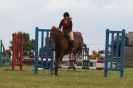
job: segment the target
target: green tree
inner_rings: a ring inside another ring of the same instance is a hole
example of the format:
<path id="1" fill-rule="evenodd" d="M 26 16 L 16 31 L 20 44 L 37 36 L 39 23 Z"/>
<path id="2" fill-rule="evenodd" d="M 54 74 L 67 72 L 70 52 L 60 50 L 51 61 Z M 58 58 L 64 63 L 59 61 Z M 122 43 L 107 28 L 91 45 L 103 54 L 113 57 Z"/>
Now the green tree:
<path id="1" fill-rule="evenodd" d="M 117 40 L 117 34 L 114 38 L 114 56 L 116 54 L 116 50 Z M 122 35 L 120 35 L 119 38 L 119 51 L 118 55 L 120 56 L 121 47 L 122 39 Z M 125 38 L 125 46 L 128 46 L 128 37 L 126 33 Z"/>
<path id="2" fill-rule="evenodd" d="M 127 33 L 125 36 L 125 46 L 128 46 L 129 39 L 128 38 Z M 117 43 L 116 45 L 117 41 L 117 36 L 115 36 L 114 39 L 114 47 L 116 47 Z M 119 40 L 120 45 L 119 43 L 120 46 L 122 42 L 122 35 L 120 35 Z"/>
<path id="3" fill-rule="evenodd" d="M 35 40 L 34 39 L 30 39 L 30 37 L 29 33 L 24 33 L 26 32 L 21 33 L 23 32 L 17 32 L 19 33 L 17 34 L 22 33 L 24 37 L 24 54 L 27 55 L 31 52 L 32 49 L 32 52 L 35 48 Z M 11 45 L 11 46 L 8 47 L 12 50 L 12 41 L 10 41 Z"/>

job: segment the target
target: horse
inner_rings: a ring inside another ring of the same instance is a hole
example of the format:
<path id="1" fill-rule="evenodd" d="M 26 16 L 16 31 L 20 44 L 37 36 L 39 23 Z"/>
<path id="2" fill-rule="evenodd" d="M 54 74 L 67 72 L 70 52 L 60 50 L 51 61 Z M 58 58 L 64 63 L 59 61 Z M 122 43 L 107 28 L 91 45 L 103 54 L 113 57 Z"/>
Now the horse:
<path id="1" fill-rule="evenodd" d="M 55 75 L 58 76 L 58 72 L 59 62 L 62 61 L 63 56 L 64 56 L 73 52 L 73 51 L 74 50 L 70 49 L 70 45 L 68 37 L 65 35 L 67 34 L 65 34 L 59 30 L 59 29 L 54 26 L 51 28 L 50 38 L 50 42 L 54 42 L 55 46 Z M 81 33 L 79 32 L 73 32 L 74 38 L 74 48 L 76 52 L 74 52 L 78 55 L 80 55 L 82 51 L 83 43 L 83 38 Z"/>

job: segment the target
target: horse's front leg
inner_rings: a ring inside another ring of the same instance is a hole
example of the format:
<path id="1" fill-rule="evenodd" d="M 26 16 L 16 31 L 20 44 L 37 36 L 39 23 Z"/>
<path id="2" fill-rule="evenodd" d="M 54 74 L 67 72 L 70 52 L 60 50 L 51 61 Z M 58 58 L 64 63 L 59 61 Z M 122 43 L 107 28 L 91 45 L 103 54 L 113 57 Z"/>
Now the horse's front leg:
<path id="1" fill-rule="evenodd" d="M 58 76 L 58 71 L 59 63 L 59 59 L 57 57 L 55 65 L 55 75 Z"/>

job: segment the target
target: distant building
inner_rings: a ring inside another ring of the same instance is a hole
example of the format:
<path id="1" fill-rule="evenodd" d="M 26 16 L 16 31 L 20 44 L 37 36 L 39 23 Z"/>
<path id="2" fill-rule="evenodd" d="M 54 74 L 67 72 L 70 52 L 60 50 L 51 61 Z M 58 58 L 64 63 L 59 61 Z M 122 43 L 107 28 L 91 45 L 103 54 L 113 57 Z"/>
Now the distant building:
<path id="1" fill-rule="evenodd" d="M 128 43 L 129 46 L 126 46 L 125 49 L 125 66 L 132 66 L 133 68 L 133 32 L 129 32 L 128 35 L 129 42 Z"/>
<path id="2" fill-rule="evenodd" d="M 129 42 L 128 45 L 133 47 L 133 32 L 129 32 L 128 35 Z"/>
<path id="3" fill-rule="evenodd" d="M 132 66 L 133 68 L 133 47 L 125 47 L 125 66 Z"/>

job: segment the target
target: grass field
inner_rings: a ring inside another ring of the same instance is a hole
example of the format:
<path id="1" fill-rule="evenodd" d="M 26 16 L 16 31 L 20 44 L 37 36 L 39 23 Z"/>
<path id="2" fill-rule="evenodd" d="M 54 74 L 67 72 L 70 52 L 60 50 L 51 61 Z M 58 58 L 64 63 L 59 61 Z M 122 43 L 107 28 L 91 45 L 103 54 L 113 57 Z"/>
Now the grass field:
<path id="1" fill-rule="evenodd" d="M 69 71 L 60 69 L 59 71 L 59 75 L 58 77 L 54 76 L 51 76 L 46 70 L 44 71 L 40 71 L 38 75 L 34 75 L 34 72 L 31 70 L 17 71 L 13 71 L 5 69 L 0 68 L 0 88 L 133 88 L 133 68 L 126 68 L 125 70 L 125 74 L 124 78 L 120 78 L 119 73 L 117 72 L 110 72 L 108 77 L 106 78 L 103 77 L 103 71 L 91 70 L 85 70 Z"/>

